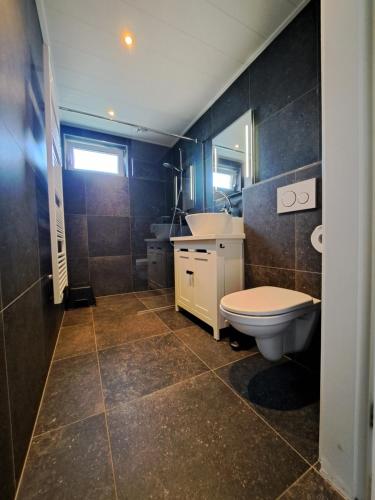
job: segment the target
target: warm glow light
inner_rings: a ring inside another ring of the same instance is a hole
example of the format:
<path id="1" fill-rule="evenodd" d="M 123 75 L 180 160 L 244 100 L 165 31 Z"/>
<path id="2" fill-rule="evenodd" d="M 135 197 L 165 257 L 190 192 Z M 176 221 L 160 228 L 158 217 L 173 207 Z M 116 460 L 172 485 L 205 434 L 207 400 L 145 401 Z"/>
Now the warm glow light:
<path id="1" fill-rule="evenodd" d="M 133 45 L 133 36 L 131 34 L 127 33 L 125 34 L 124 35 L 124 41 L 126 45 L 130 47 L 131 46 Z"/>
<path id="2" fill-rule="evenodd" d="M 239 144 L 236 144 L 235 147 L 237 149 L 240 147 Z"/>
<path id="3" fill-rule="evenodd" d="M 110 117 L 114 117 L 115 116 L 115 112 L 112 110 L 108 110 L 108 114 Z"/>

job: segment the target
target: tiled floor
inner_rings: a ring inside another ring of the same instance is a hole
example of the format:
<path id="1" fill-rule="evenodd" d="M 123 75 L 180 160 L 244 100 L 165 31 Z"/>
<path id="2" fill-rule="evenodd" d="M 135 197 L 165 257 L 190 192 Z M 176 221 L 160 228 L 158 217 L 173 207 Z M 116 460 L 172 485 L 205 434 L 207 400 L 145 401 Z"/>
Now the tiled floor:
<path id="1" fill-rule="evenodd" d="M 262 359 L 252 342 L 245 350 L 234 352 L 225 338 L 218 344 L 206 330 L 189 316 L 164 308 L 171 300 L 170 289 L 167 293 L 147 292 L 99 298 L 95 308 L 68 311 L 65 315 L 18 494 L 18 499 L 230 499 L 340 499 L 340 495 L 323 480 L 316 467 L 318 444 L 318 396 L 311 371 L 287 358 L 274 365 Z M 301 383 L 308 391 L 301 391 Z"/>

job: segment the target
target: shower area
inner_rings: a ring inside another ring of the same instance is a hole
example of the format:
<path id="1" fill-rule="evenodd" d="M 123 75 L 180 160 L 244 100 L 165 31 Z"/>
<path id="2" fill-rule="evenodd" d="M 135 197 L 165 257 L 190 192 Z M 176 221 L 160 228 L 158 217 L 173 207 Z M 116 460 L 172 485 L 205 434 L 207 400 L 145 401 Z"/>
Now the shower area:
<path id="1" fill-rule="evenodd" d="M 190 233 L 185 221 L 185 214 L 205 210 L 203 146 L 198 140 L 159 136 L 155 132 L 151 138 L 153 142 L 146 141 L 139 130 L 139 140 L 92 130 L 70 125 L 62 125 L 61 132 L 64 165 L 63 176 L 65 222 L 68 265 L 69 286 L 75 288 L 91 285 L 96 297 L 134 292 L 143 293 L 150 301 L 150 309 L 173 305 L 174 281 L 173 248 L 169 237 Z M 80 163 L 79 158 L 85 154 L 87 159 Z M 115 166 L 109 167 L 111 160 Z"/>

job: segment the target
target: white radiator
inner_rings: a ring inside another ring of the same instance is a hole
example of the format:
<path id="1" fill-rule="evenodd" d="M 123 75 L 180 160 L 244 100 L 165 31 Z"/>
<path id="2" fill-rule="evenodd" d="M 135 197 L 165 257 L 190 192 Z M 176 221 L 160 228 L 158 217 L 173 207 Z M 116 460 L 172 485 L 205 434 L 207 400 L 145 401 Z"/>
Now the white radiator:
<path id="1" fill-rule="evenodd" d="M 62 164 L 59 123 L 56 104 L 55 104 L 53 83 L 48 46 L 44 44 L 44 69 L 45 103 L 46 139 L 48 174 L 48 183 L 50 226 L 52 262 L 52 271 L 54 298 L 54 304 L 62 303 L 64 291 L 68 284 L 66 246 L 64 212 L 62 174 Z"/>

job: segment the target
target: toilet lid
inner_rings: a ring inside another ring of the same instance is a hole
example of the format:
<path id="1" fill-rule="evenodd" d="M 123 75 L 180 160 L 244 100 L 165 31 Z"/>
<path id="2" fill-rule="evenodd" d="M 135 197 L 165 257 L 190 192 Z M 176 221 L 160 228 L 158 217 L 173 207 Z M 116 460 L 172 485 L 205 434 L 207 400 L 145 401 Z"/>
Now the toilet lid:
<path id="1" fill-rule="evenodd" d="M 222 307 L 227 311 L 239 314 L 253 316 L 268 316 L 286 313 L 303 307 L 313 303 L 313 298 L 310 296 L 301 292 L 277 287 L 267 286 L 263 286 L 232 293 L 222 298 L 221 303 Z"/>

